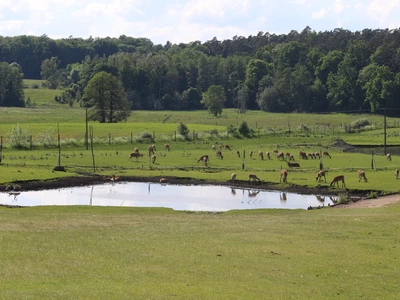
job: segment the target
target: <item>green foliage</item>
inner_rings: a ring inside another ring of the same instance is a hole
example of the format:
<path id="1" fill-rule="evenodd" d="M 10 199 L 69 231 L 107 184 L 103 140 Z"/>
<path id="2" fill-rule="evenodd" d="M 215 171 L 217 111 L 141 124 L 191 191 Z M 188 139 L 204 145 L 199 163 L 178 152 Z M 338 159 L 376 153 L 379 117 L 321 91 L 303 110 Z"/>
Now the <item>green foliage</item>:
<path id="1" fill-rule="evenodd" d="M 18 125 L 12 127 L 12 130 L 7 135 L 9 142 L 9 143 L 12 148 L 21 149 L 25 149 L 29 148 L 30 144 L 30 139 L 31 133 L 30 135 L 29 129 L 22 129 L 22 128 L 19 123 Z"/>
<path id="2" fill-rule="evenodd" d="M 187 137 L 190 131 L 187 126 L 187 125 L 182 122 L 179 122 L 178 126 L 177 127 L 177 132 L 181 135 L 185 137 Z"/>
<path id="3" fill-rule="evenodd" d="M 339 193 L 337 203 L 340 204 L 348 204 L 350 202 L 350 198 L 347 193 Z"/>
<path id="4" fill-rule="evenodd" d="M 225 94 L 222 86 L 218 85 L 211 85 L 207 91 L 207 92 L 203 93 L 203 97 L 201 101 L 201 103 L 205 105 L 205 107 L 207 107 L 209 112 L 215 116 L 221 115 L 223 107 L 223 104 L 226 100 Z"/>
<path id="5" fill-rule="evenodd" d="M 376 191 L 370 191 L 367 196 L 368 199 L 377 199 L 378 197 L 378 195 Z"/>
<path id="6" fill-rule="evenodd" d="M 87 99 L 87 104 L 91 108 L 89 112 L 89 119 L 97 121 L 101 123 L 114 123 L 122 121 L 126 121 L 130 114 L 130 105 L 126 98 L 121 82 L 118 78 L 108 73 L 102 71 L 93 76 L 88 83 L 85 89 L 83 98 Z"/>
<path id="7" fill-rule="evenodd" d="M 56 146 L 56 136 L 55 129 L 50 126 L 48 129 L 44 129 L 37 134 L 36 139 L 36 143 L 37 143 L 45 147 L 52 147 Z"/>
<path id="8" fill-rule="evenodd" d="M 371 124 L 368 119 L 364 118 L 363 119 L 359 119 L 354 121 L 350 124 L 354 129 L 362 129 L 364 127 L 371 125 Z"/>
<path id="9" fill-rule="evenodd" d="M 242 121 L 238 128 L 238 132 L 243 136 L 246 137 L 250 137 L 251 133 L 251 130 L 246 121 Z"/>

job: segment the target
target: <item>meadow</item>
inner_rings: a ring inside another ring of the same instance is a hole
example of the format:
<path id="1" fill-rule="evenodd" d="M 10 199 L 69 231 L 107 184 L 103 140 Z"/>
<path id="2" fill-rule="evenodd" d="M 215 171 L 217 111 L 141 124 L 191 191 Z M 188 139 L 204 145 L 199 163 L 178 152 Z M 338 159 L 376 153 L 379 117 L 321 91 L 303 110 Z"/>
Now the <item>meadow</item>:
<path id="1" fill-rule="evenodd" d="M 19 208 L 0 207 L 0 288 L 0 299 L 296 299 L 394 299 L 398 296 L 400 207 L 399 203 L 387 207 L 377 208 L 329 208 L 313 210 L 257 210 L 231 211 L 222 213 L 177 211 L 159 208 L 69 206 L 65 207 L 44 206 Z M 293 185 L 339 190 L 328 186 L 332 176 L 345 174 L 347 189 L 342 192 L 363 191 L 369 195 L 399 193 L 399 181 L 394 176 L 394 171 L 399 165 L 399 156 L 393 155 L 391 162 L 383 155 L 374 155 L 375 168 L 371 167 L 372 154 L 349 153 L 333 146 L 339 138 L 351 144 L 378 145 L 383 143 L 382 116 L 334 114 L 329 115 L 275 114 L 251 111 L 239 116 L 234 109 L 225 110 L 221 118 L 211 117 L 206 111 L 188 112 L 134 112 L 126 123 L 110 124 L 89 123 L 94 132 L 93 148 L 95 169 L 91 150 L 83 145 L 85 111 L 77 107 L 0 108 L 0 134 L 3 138 L 0 185 L 17 182 L 22 186 L 26 181 L 49 180 L 61 177 L 95 175 L 182 177 L 229 183 L 231 172 L 236 172 L 239 181 L 246 182 L 248 173 L 255 173 L 263 180 L 284 189 Z M 38 136 L 50 135 L 48 146 L 35 142 L 32 149 L 10 147 L 9 132 L 17 125 L 28 131 L 36 142 Z M 316 182 L 315 176 L 319 169 L 320 159 L 299 160 L 298 151 L 329 151 L 332 158 L 323 158 L 324 169 L 328 171 L 327 182 Z M 260 160 L 257 151 L 271 152 L 275 149 L 294 154 L 301 168 L 288 168 L 286 162 L 275 158 Z M 226 126 L 240 124 L 244 119 L 254 131 L 253 138 L 235 138 L 226 134 Z M 368 131 L 345 133 L 344 125 L 366 117 L 373 125 Z M 399 145 L 397 119 L 388 118 L 388 145 Z M 154 136 L 157 159 L 153 165 L 146 154 L 147 145 L 154 143 L 144 132 Z M 180 120 L 191 130 L 188 138 L 173 135 Z M 233 151 L 223 149 L 223 160 L 217 159 L 211 146 L 221 144 L 230 145 Z M 279 182 L 280 168 L 287 168 L 289 173 L 287 185 Z M 145 156 L 131 161 L 128 156 L 136 146 Z M 358 181 L 357 170 L 362 168 L 366 171 L 368 182 Z M 211 157 L 207 167 L 197 160 L 204 153 Z M 52 171 L 57 162 L 66 167 L 66 172 Z M 171 151 L 164 150 L 163 143 L 169 143 Z M 61 147 L 57 148 L 58 127 Z M 253 158 L 249 158 L 249 150 L 255 151 Z M 242 157 L 237 158 L 236 149 Z"/>

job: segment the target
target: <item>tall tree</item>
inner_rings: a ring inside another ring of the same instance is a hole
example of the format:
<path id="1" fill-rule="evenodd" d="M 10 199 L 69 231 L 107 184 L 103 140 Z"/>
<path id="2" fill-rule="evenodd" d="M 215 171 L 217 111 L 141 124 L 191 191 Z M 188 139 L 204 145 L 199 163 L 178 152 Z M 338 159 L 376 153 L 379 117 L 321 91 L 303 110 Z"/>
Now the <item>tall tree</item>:
<path id="1" fill-rule="evenodd" d="M 113 123 L 118 122 L 123 120 L 127 120 L 130 114 L 130 105 L 126 98 L 126 96 L 120 80 L 116 77 L 103 71 L 94 75 L 87 85 L 84 91 L 84 96 L 90 108 L 90 119 L 99 121 L 101 123 L 106 123 L 104 122 Z"/>
<path id="2" fill-rule="evenodd" d="M 202 94 L 203 98 L 200 103 L 204 104 L 206 108 L 207 107 L 209 112 L 213 114 L 215 116 L 217 116 L 222 113 L 223 106 L 226 99 L 223 87 L 219 85 L 213 85 L 209 87 L 207 91 Z"/>
<path id="3" fill-rule="evenodd" d="M 21 107 L 25 106 L 24 98 L 23 83 L 23 74 L 20 66 L 16 63 L 9 64 L 5 62 L 0 62 L 0 106 L 15 107 Z"/>

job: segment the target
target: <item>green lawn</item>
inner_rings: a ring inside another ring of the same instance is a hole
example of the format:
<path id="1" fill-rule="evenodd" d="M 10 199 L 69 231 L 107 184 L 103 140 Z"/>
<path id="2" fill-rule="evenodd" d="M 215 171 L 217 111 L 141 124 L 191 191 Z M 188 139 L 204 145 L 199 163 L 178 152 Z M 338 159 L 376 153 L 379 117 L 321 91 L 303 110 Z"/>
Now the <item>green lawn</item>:
<path id="1" fill-rule="evenodd" d="M 2 258 L 0 262 L 0 299 L 330 299 L 335 298 L 394 299 L 398 296 L 400 205 L 387 208 L 361 209 L 286 210 L 234 211 L 220 214 L 175 212 L 169 209 L 153 208 L 73 207 L 38 207 L 18 209 L 0 208 L 0 229 Z"/>

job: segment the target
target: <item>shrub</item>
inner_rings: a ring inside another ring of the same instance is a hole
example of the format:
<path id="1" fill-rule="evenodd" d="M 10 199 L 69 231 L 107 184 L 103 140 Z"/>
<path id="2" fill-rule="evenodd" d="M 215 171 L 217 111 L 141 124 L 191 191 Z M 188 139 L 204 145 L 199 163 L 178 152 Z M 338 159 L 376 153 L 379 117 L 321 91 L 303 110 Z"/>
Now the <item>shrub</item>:
<path id="1" fill-rule="evenodd" d="M 350 202 L 350 198 L 348 197 L 347 193 L 340 193 L 338 196 L 338 204 L 348 204 Z"/>
<path id="2" fill-rule="evenodd" d="M 247 123 L 248 122 L 243 121 L 239 126 L 238 129 L 239 133 L 243 136 L 248 137 L 250 136 L 251 131 Z"/>
<path id="3" fill-rule="evenodd" d="M 43 145 L 45 147 L 52 147 L 56 146 L 55 139 L 55 128 L 54 130 L 51 126 L 48 130 L 45 129 L 38 133 L 36 139 L 38 143 Z"/>
<path id="4" fill-rule="evenodd" d="M 181 135 L 187 137 L 187 136 L 189 133 L 190 132 L 187 126 L 181 121 L 177 127 L 177 132 Z"/>
<path id="5" fill-rule="evenodd" d="M 12 131 L 7 134 L 11 148 L 22 149 L 26 148 L 25 149 L 29 148 L 29 145 L 30 133 L 28 129 L 23 130 L 20 125 L 19 123 L 17 126 L 13 126 Z"/>

